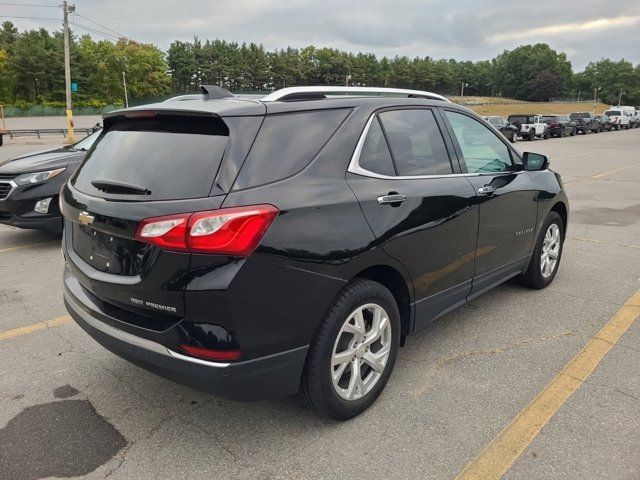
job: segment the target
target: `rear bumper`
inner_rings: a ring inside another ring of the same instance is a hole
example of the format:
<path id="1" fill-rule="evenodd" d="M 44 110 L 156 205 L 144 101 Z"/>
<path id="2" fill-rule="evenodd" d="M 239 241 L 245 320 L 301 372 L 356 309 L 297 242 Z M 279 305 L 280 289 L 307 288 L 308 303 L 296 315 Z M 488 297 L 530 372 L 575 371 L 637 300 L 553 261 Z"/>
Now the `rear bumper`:
<path id="1" fill-rule="evenodd" d="M 104 347 L 121 357 L 147 370 L 176 382 L 226 398 L 249 401 L 284 396 L 297 392 L 308 348 L 305 346 L 270 355 L 241 362 L 225 363 L 207 361 L 187 356 L 172 350 L 161 344 L 114 327 L 100 318 L 105 316 L 85 293 L 69 271 L 65 269 L 64 303 L 68 311 L 79 326 Z M 109 319 L 112 324 L 116 319 Z"/>

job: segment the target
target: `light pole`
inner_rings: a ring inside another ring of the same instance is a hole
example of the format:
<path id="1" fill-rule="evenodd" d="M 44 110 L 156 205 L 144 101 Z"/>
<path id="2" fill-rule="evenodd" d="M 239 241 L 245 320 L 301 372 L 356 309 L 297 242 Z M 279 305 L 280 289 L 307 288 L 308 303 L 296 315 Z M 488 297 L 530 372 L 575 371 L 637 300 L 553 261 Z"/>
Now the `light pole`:
<path id="1" fill-rule="evenodd" d="M 464 95 L 464 88 L 469 86 L 470 85 L 464 82 L 461 82 L 461 101 Z"/>
<path id="2" fill-rule="evenodd" d="M 618 101 L 618 106 L 621 106 L 621 99 L 623 94 L 626 94 L 626 92 L 624 92 L 622 88 L 621 88 Z"/>
<path id="3" fill-rule="evenodd" d="M 597 96 L 597 92 L 602 88 L 600 87 L 595 87 L 594 90 L 593 108 L 593 112 L 594 114 L 596 110 Z"/>
<path id="4" fill-rule="evenodd" d="M 125 101 L 125 108 L 129 108 L 128 97 L 126 80 L 126 76 L 124 71 L 123 70 L 122 75 L 123 82 Z"/>
<path id="5" fill-rule="evenodd" d="M 69 41 L 68 12 L 75 12 L 75 5 L 68 6 L 67 0 L 64 0 L 62 5 L 63 9 L 63 20 L 64 54 L 65 83 L 66 103 L 66 113 L 67 121 L 68 139 L 69 143 L 75 143 L 73 128 L 74 127 L 72 107 L 71 88 L 70 62 Z"/>

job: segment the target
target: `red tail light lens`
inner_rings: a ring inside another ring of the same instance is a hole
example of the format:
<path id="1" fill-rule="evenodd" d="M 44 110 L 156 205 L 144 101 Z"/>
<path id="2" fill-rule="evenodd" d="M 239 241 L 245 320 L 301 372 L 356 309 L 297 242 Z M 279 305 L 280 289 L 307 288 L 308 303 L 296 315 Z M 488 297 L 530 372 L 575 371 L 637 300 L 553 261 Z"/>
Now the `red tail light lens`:
<path id="1" fill-rule="evenodd" d="M 252 253 L 279 212 L 277 208 L 271 205 L 257 205 L 255 206 L 240 207 L 151 218 L 142 221 L 138 227 L 135 238 L 140 241 L 152 244 L 165 249 L 198 253 L 220 254 L 238 256 L 247 256 Z"/>
<path id="2" fill-rule="evenodd" d="M 186 345 L 180 345 L 180 348 L 190 355 L 201 358 L 211 360 L 234 360 L 239 358 L 242 353 L 240 349 L 224 350 L 218 350 Z"/>

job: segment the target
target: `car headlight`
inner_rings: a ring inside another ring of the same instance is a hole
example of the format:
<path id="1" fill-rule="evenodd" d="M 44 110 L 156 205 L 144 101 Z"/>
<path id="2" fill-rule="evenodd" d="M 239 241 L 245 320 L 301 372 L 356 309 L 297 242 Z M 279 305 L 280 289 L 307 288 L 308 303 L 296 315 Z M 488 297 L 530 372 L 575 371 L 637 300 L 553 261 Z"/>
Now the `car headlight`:
<path id="1" fill-rule="evenodd" d="M 41 183 L 46 181 L 58 175 L 64 171 L 66 167 L 56 169 L 47 171 L 28 173 L 20 175 L 13 180 L 18 185 L 25 185 Z"/>

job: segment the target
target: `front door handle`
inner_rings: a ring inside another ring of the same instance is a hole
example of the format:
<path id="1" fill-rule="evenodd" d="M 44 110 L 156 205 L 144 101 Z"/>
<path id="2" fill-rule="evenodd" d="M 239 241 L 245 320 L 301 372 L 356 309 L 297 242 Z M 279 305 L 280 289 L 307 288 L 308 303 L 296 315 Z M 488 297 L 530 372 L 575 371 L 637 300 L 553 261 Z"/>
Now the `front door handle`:
<path id="1" fill-rule="evenodd" d="M 490 196 L 494 194 L 497 188 L 494 186 L 490 185 L 486 185 L 478 189 L 478 193 L 484 195 Z"/>
<path id="2" fill-rule="evenodd" d="M 379 196 L 377 200 L 379 204 L 395 204 L 397 205 L 407 200 L 407 195 L 401 194 L 395 192 L 391 192 L 387 195 Z"/>

